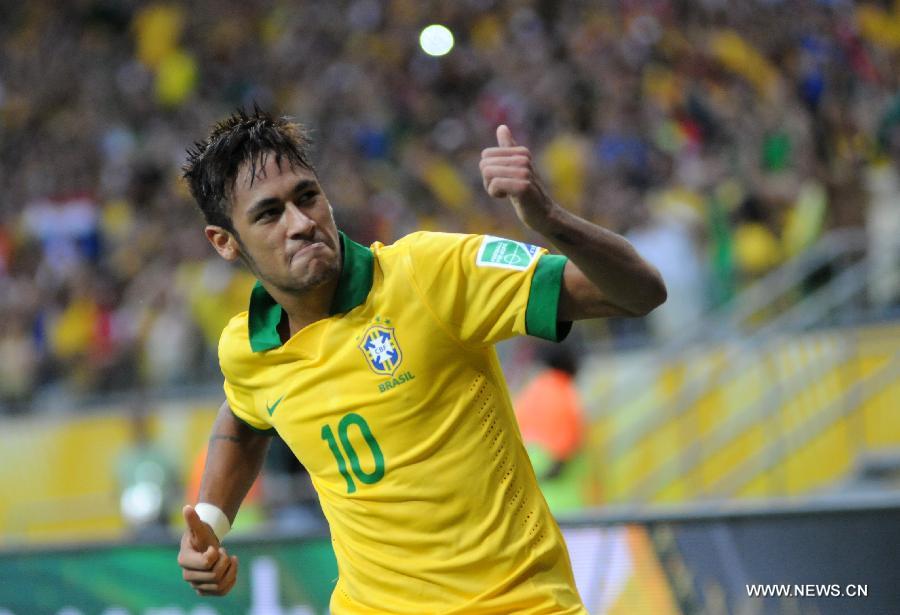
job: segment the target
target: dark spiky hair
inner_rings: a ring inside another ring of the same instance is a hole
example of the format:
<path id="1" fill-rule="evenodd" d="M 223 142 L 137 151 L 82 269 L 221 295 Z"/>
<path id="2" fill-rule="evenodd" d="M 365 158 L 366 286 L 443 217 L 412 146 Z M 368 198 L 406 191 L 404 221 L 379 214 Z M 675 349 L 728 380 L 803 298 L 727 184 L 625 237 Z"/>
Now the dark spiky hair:
<path id="1" fill-rule="evenodd" d="M 273 154 L 278 165 L 285 159 L 291 166 L 297 165 L 315 172 L 310 160 L 311 142 L 307 131 L 303 126 L 284 116 L 277 117 L 255 106 L 250 114 L 242 108 L 215 125 L 207 138 L 197 142 L 187 149 L 187 158 L 182 170 L 191 192 L 202 212 L 207 224 L 216 225 L 234 232 L 229 201 L 232 194 L 239 169 L 247 162 L 250 166 L 251 185 L 259 169 L 265 166 L 268 155 Z"/>

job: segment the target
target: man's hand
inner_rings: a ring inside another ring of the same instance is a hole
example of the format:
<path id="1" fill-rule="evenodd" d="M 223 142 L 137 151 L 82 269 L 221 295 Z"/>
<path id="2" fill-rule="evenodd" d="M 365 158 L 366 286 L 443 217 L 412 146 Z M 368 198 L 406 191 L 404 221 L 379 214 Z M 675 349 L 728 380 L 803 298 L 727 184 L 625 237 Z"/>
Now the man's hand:
<path id="1" fill-rule="evenodd" d="M 222 596 L 228 593 L 235 585 L 238 568 L 238 560 L 236 556 L 229 556 L 216 537 L 210 526 L 201 520 L 192 506 L 187 505 L 182 509 L 187 526 L 181 540 L 178 563 L 183 570 L 183 577 L 195 590 L 200 596 Z"/>
<path id="2" fill-rule="evenodd" d="M 510 198 L 518 216 L 525 225 L 541 233 L 558 207 L 546 194 L 533 168 L 531 154 L 528 148 L 516 144 L 507 125 L 500 125 L 497 129 L 498 147 L 491 147 L 483 150 L 480 165 L 484 186 L 489 195 L 495 198 Z"/>
<path id="3" fill-rule="evenodd" d="M 639 255 L 627 240 L 611 231 L 589 222 L 563 209 L 548 196 L 534 170 L 530 151 L 525 147 L 517 145 L 506 125 L 497 127 L 498 146 L 483 150 L 480 165 L 484 186 L 489 195 L 496 198 L 509 197 L 521 222 L 550 241 L 569 261 L 565 266 L 557 316 L 559 321 L 615 316 L 643 316 L 666 300 L 666 288 L 659 272 Z"/>

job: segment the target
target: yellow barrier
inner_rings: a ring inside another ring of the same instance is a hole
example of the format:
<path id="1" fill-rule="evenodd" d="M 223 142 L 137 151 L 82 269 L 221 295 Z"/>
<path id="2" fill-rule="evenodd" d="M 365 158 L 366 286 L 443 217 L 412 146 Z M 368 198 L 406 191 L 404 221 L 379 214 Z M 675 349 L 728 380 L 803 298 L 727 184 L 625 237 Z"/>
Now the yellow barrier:
<path id="1" fill-rule="evenodd" d="M 117 460 L 132 443 L 130 410 L 122 407 L 82 416 L 44 416 L 33 418 L 3 420 L 0 425 L 3 435 L 3 462 L 0 466 L 0 490 L 5 495 L 0 501 L 0 534 L 4 543 L 25 541 L 36 542 L 77 539 L 108 539 L 121 537 L 126 528 L 119 514 L 119 488 L 116 475 Z M 180 472 L 183 486 L 187 482 L 192 460 L 205 444 L 219 401 L 211 400 L 207 403 L 176 403 L 159 405 L 148 419 L 151 439 Z"/>
<path id="2" fill-rule="evenodd" d="M 591 427 L 592 483 L 586 487 L 592 504 L 635 502 L 676 502 L 707 497 L 769 497 L 799 495 L 828 487 L 849 476 L 861 455 L 900 447 L 900 378 L 900 335 L 899 325 L 880 325 L 814 333 L 770 340 L 753 348 L 737 339 L 719 347 L 691 350 L 669 364 L 657 366 L 645 357 L 599 365 L 588 379 L 587 404 L 597 417 Z"/>

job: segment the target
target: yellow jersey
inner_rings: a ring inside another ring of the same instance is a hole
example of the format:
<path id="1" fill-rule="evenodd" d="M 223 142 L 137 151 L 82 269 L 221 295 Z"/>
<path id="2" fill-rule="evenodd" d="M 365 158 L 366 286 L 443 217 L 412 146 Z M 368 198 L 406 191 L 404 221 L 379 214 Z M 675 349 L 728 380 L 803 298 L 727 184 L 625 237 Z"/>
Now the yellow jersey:
<path id="1" fill-rule="evenodd" d="M 521 333 L 558 340 L 571 324 L 556 321 L 565 258 L 534 246 L 497 237 L 419 232 L 387 246 L 377 242 L 367 249 L 341 234 L 343 266 L 329 317 L 310 324 L 283 343 L 276 329 L 283 316 L 281 308 L 259 283 L 251 294 L 249 310 L 234 317 L 221 335 L 219 354 L 226 396 L 234 414 L 255 429 L 277 431 L 309 472 L 329 525 L 339 573 L 330 604 L 334 615 L 380 613 L 414 614 L 543 613 L 586 613 L 577 592 L 564 539 L 541 494 L 522 441 L 493 343 Z"/>

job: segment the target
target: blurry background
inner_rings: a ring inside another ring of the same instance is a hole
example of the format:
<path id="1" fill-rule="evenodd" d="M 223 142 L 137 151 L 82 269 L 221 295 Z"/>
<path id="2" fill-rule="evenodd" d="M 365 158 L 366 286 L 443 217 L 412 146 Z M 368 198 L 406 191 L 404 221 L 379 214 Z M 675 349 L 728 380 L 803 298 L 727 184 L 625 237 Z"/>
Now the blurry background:
<path id="1" fill-rule="evenodd" d="M 674 609 L 686 612 L 732 612 L 735 592 L 679 577 L 663 546 L 673 540 L 621 522 L 677 506 L 715 512 L 746 505 L 763 512 L 783 507 L 889 500 L 900 484 L 900 2 L 832 0 L 462 1 L 446 3 L 406 0 L 149 2 L 101 0 L 0 2 L 0 494 L 0 546 L 19 549 L 64 542 L 167 540 L 183 501 L 193 501 L 211 420 L 222 398 L 215 350 L 220 331 L 231 316 L 245 308 L 253 278 L 216 257 L 202 235 L 202 219 L 178 174 L 188 145 L 236 107 L 258 104 L 294 117 L 314 130 L 317 169 L 341 227 L 359 243 L 394 240 L 417 229 L 487 233 L 542 243 L 519 224 L 506 203 L 489 199 L 481 186 L 477 160 L 500 122 L 533 151 L 550 193 L 565 207 L 627 236 L 664 274 L 669 301 L 646 319 L 580 323 L 561 353 L 524 338 L 499 348 L 533 459 L 551 505 L 562 517 L 598 520 L 619 510 L 610 531 L 644 532 L 649 557 Z M 323 524 L 303 470 L 278 446 L 237 524 L 259 535 L 321 533 Z M 443 57 L 424 53 L 419 32 L 433 22 L 449 27 L 456 43 Z M 17 550 L 8 565 L 26 566 Z"/>

